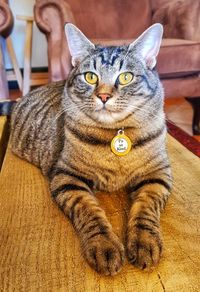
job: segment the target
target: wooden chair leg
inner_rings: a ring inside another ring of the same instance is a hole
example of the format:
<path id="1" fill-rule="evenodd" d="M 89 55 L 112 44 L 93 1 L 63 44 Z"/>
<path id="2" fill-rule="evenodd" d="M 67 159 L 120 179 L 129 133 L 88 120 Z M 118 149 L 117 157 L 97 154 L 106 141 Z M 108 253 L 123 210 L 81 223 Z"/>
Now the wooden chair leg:
<path id="1" fill-rule="evenodd" d="M 23 91 L 23 95 L 25 95 L 30 91 L 31 81 L 31 65 L 32 47 L 32 39 L 33 21 L 31 20 L 27 20 L 26 25 L 26 33 L 25 46 L 25 50 L 24 69 L 24 74 Z"/>
<path id="2" fill-rule="evenodd" d="M 20 90 L 22 91 L 22 75 L 20 70 L 19 67 L 15 52 L 13 46 L 12 41 L 10 37 L 9 36 L 6 40 L 6 43 L 7 47 L 10 57 L 13 67 L 14 73 L 16 77 L 15 77 L 16 79 Z"/>
<path id="3" fill-rule="evenodd" d="M 193 111 L 193 117 L 192 126 L 193 134 L 196 135 L 200 135 L 200 97 L 187 97 L 186 100 L 192 105 Z"/>
<path id="4" fill-rule="evenodd" d="M 25 41 L 24 60 L 24 65 L 23 84 L 23 95 L 25 95 L 30 91 L 31 83 L 31 66 L 32 48 L 32 44 L 33 26 L 33 21 L 34 21 L 33 17 L 25 16 L 18 16 L 17 14 L 17 19 L 24 21 L 26 21 Z"/>
<path id="5" fill-rule="evenodd" d="M 8 85 L 6 77 L 6 73 L 4 65 L 3 55 L 2 50 L 1 41 L 0 44 L 0 99 L 7 99 L 9 98 Z"/>
<path id="6" fill-rule="evenodd" d="M 17 16 L 17 19 L 24 21 L 26 21 L 25 41 L 24 60 L 24 67 L 23 86 L 23 95 L 25 95 L 30 91 L 31 87 L 32 86 L 48 84 L 48 73 L 44 72 L 37 73 L 37 72 L 32 73 L 31 70 L 31 64 L 32 50 L 32 46 L 33 28 L 34 18 L 29 16 Z"/>

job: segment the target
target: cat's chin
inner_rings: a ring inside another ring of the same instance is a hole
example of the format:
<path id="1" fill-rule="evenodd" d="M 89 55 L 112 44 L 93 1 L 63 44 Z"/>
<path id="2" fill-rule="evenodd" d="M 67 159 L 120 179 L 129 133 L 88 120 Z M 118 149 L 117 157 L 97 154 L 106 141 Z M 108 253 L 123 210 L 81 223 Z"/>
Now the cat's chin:
<path id="1" fill-rule="evenodd" d="M 119 112 L 105 111 L 100 111 L 96 113 L 95 113 L 94 117 L 96 121 L 97 121 L 105 125 L 112 125 L 117 123 L 125 119 L 126 119 L 127 113 L 123 112 Z"/>

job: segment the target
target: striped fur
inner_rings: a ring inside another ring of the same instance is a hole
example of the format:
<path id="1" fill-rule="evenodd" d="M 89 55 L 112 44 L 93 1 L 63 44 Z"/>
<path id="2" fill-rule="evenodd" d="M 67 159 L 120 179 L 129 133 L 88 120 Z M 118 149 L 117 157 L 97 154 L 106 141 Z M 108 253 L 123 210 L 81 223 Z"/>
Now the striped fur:
<path id="1" fill-rule="evenodd" d="M 75 66 L 66 81 L 57 82 L 38 88 L 27 95 L 15 106 L 12 116 L 11 146 L 14 153 L 39 167 L 49 180 L 52 197 L 61 209 L 71 221 L 79 236 L 83 254 L 90 265 L 97 271 L 104 274 L 113 275 L 119 271 L 124 261 L 124 247 L 112 230 L 104 212 L 99 206 L 94 194 L 95 189 L 109 192 L 126 189 L 132 201 L 127 229 L 127 255 L 131 263 L 143 269 L 149 269 L 158 263 L 162 250 L 162 242 L 159 225 L 160 213 L 163 209 L 167 201 L 172 183 L 170 168 L 165 147 L 166 129 L 163 108 L 163 90 L 156 71 L 148 68 L 134 46 L 130 51 L 128 46 L 104 48 L 98 45 Z M 120 158 L 111 152 L 110 142 L 122 126 L 133 143 L 130 153 Z M 106 104 L 106 108 L 102 109 L 96 94 L 99 88 L 108 90 L 108 86 L 113 95 Z M 117 75 L 125 71 L 134 73 L 134 80 L 127 86 L 120 86 Z M 99 83 L 95 86 L 88 84 L 84 79 L 83 72 L 94 71 L 99 77 Z"/>

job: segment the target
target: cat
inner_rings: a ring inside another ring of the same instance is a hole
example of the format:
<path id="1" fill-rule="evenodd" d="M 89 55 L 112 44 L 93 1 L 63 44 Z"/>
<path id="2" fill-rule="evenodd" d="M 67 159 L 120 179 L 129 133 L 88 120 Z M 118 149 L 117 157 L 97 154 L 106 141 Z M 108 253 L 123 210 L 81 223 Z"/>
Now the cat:
<path id="1" fill-rule="evenodd" d="M 171 170 L 166 150 L 166 131 L 165 118 L 163 110 L 163 89 L 155 68 L 157 55 L 159 51 L 163 30 L 161 24 L 155 24 L 149 28 L 138 38 L 129 45 L 104 47 L 100 45 L 95 45 L 73 24 L 68 23 L 65 28 L 69 49 L 72 59 L 73 68 L 66 81 L 55 82 L 36 89 L 28 94 L 14 107 L 11 123 L 11 144 L 12 150 L 15 154 L 41 168 L 43 174 L 48 178 L 53 199 L 72 223 L 79 237 L 83 256 L 92 268 L 103 275 L 115 275 L 122 267 L 125 257 L 125 250 L 130 263 L 142 269 L 150 270 L 159 263 L 162 251 L 162 240 L 159 221 L 161 213 L 168 199 L 172 185 Z M 113 231 L 104 211 L 99 205 L 95 195 L 96 190 L 111 192 L 125 189 L 131 201 L 130 213 L 128 218 L 125 248 Z"/>

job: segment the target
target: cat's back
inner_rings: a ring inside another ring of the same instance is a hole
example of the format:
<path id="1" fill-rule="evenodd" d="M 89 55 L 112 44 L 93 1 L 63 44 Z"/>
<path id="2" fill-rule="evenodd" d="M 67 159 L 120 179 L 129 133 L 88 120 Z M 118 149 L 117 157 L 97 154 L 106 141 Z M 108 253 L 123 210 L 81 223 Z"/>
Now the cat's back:
<path id="1" fill-rule="evenodd" d="M 57 129 L 57 120 L 56 118 L 59 114 L 61 110 L 61 97 L 63 93 L 64 85 L 64 81 L 49 84 L 36 89 L 29 93 L 16 104 L 13 110 L 11 120 L 11 145 L 12 151 L 20 157 L 29 161 L 42 168 L 48 168 L 46 164 L 51 163 L 51 159 L 56 143 L 56 137 L 55 132 Z"/>

